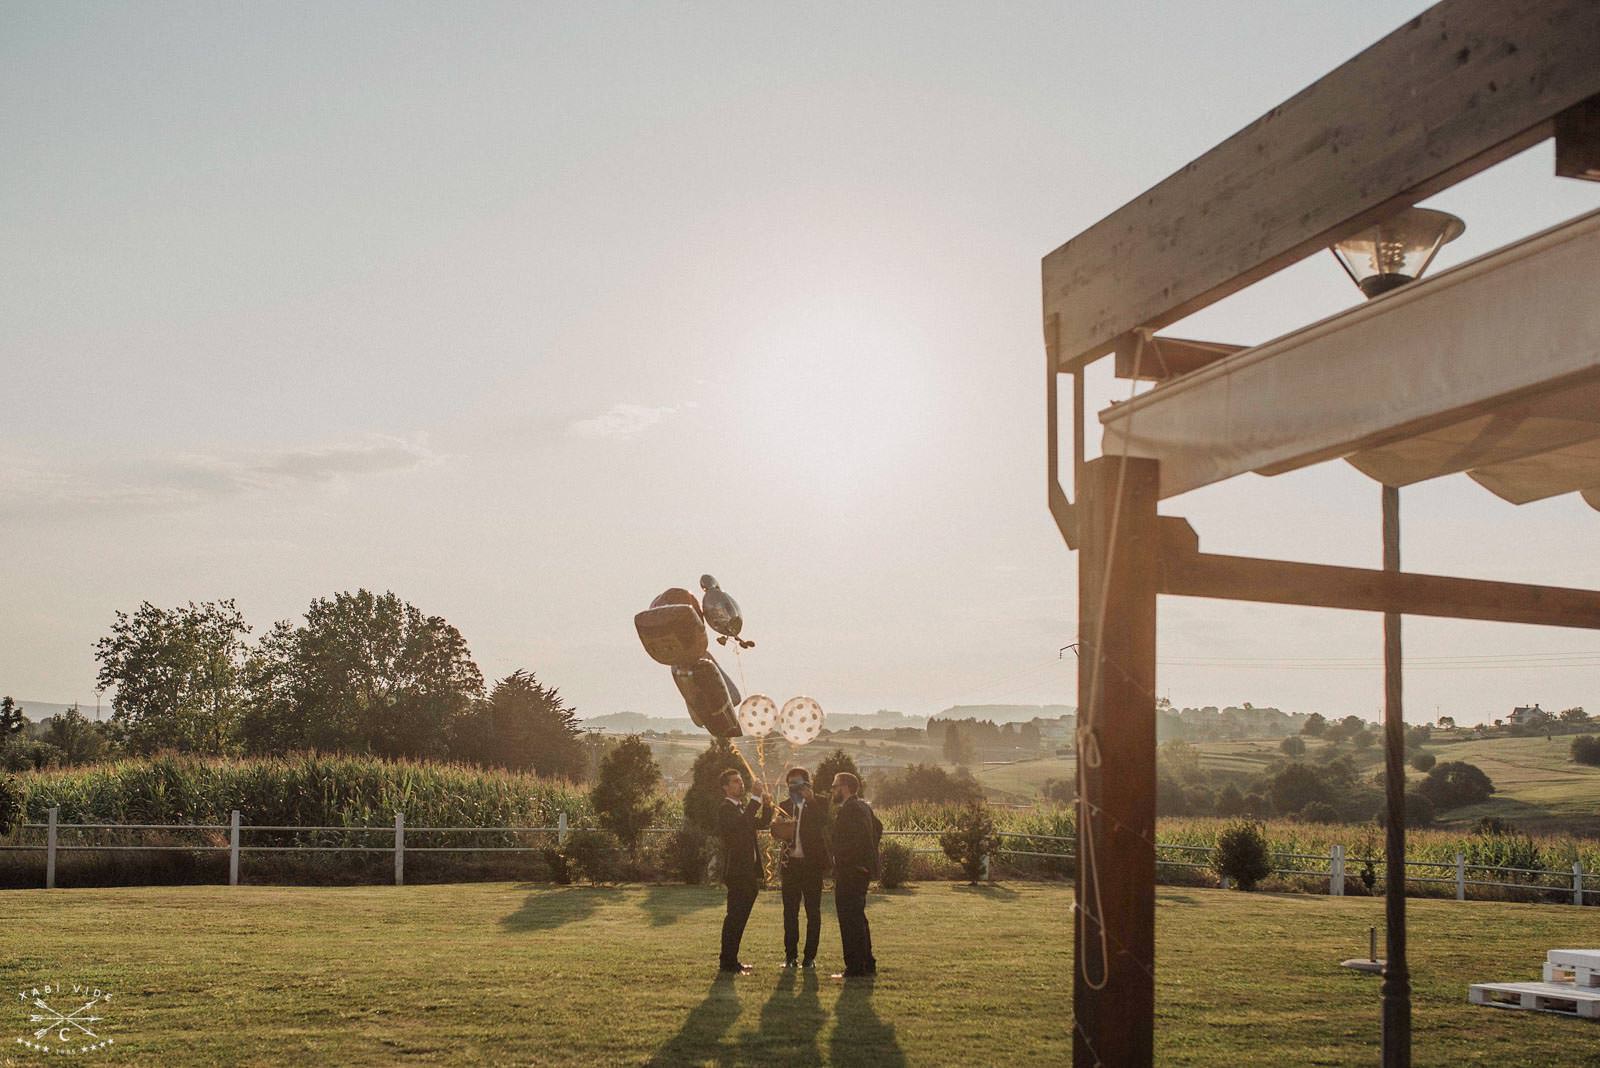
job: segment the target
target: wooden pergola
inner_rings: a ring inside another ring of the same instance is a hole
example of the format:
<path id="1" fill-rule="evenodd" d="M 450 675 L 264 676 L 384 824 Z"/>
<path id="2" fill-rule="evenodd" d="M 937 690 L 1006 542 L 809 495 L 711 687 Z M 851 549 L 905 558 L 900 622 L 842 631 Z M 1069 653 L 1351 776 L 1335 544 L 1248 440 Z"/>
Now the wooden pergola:
<path id="1" fill-rule="evenodd" d="M 1074 996 L 1075 1065 L 1150 1065 L 1153 1059 L 1157 596 L 1162 594 L 1382 612 L 1385 636 L 1386 876 L 1388 955 L 1382 990 L 1383 1064 L 1410 1064 L 1410 983 L 1406 960 L 1400 618 L 1409 614 L 1600 629 L 1600 592 L 1419 574 L 1400 570 L 1399 487 L 1461 472 L 1513 504 L 1573 491 L 1600 507 L 1600 213 L 1590 214 L 1256 347 L 1158 336 L 1160 329 L 1549 137 L 1555 137 L 1557 176 L 1600 180 L 1600 0 L 1444 0 L 1045 257 L 1042 270 L 1047 389 L 1049 509 L 1069 548 L 1079 551 L 1078 854 Z M 1207 554 L 1185 519 L 1158 515 L 1158 501 L 1248 472 L 1273 474 L 1343 457 L 1381 484 L 1384 566 L 1379 570 Z M 1084 373 L 1090 364 L 1112 356 L 1118 376 L 1157 383 L 1140 397 L 1100 412 L 1102 456 L 1085 459 Z M 1061 487 L 1057 395 L 1060 375 L 1072 376 L 1072 493 Z"/>

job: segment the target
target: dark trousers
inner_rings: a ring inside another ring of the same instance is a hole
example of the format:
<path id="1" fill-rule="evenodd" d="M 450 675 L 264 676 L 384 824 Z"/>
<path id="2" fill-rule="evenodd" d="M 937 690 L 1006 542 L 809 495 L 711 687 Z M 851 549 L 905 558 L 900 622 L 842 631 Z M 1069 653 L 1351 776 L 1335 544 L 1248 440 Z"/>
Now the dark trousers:
<path id="1" fill-rule="evenodd" d="M 729 885 L 727 895 L 727 910 L 723 924 L 721 940 L 720 968 L 733 969 L 739 967 L 739 949 L 747 922 L 758 892 L 758 886 L 752 883 Z"/>
<path id="2" fill-rule="evenodd" d="M 799 911 L 803 902 L 806 916 L 805 962 L 815 961 L 820 937 L 820 905 L 823 877 L 821 868 L 808 862 L 803 858 L 792 862 L 781 873 L 781 882 L 785 951 L 785 960 L 798 960 L 799 930 Z"/>
<path id="3" fill-rule="evenodd" d="M 859 873 L 836 875 L 835 901 L 845 966 L 843 971 L 848 975 L 860 975 L 876 973 L 876 962 L 872 948 L 870 929 L 865 912 L 869 877 Z"/>

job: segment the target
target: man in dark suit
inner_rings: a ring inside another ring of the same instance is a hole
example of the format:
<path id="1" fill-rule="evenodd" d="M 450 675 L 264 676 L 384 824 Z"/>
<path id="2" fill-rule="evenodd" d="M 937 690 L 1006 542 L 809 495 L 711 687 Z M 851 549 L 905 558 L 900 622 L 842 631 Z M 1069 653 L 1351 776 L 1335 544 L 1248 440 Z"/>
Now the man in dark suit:
<path id="1" fill-rule="evenodd" d="M 776 806 L 785 818 L 774 825 L 774 837 L 785 836 L 780 866 L 785 948 L 785 967 L 813 968 L 820 938 L 820 904 L 823 881 L 830 867 L 830 851 L 825 832 L 825 812 L 813 795 L 809 773 L 804 767 L 794 767 L 785 775 L 789 795 Z M 806 914 L 806 933 L 804 959 L 799 958 L 799 911 L 803 902 Z"/>
<path id="2" fill-rule="evenodd" d="M 833 779 L 832 794 L 837 810 L 834 833 L 835 902 L 845 964 L 844 971 L 831 977 L 837 979 L 875 976 L 877 969 L 865 910 L 868 887 L 879 868 L 878 842 L 882 833 L 882 825 L 870 807 L 860 796 L 860 780 L 851 772 L 839 772 Z"/>
<path id="3" fill-rule="evenodd" d="M 755 797 L 745 800 L 745 780 L 739 769 L 727 769 L 719 780 L 726 799 L 719 806 L 718 823 L 724 862 L 724 878 L 727 888 L 727 909 L 722 931 L 720 961 L 720 970 L 726 973 L 747 974 L 752 970 L 738 959 L 740 942 L 764 874 L 756 832 L 771 825 L 772 803 L 761 783 L 756 781 L 752 787 Z"/>

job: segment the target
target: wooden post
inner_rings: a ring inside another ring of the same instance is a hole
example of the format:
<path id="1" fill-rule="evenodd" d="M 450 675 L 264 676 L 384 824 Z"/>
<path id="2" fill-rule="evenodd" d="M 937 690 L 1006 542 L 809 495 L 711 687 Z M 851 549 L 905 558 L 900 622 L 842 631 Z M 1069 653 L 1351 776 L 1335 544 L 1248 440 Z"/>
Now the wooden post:
<path id="1" fill-rule="evenodd" d="M 1330 896 L 1344 896 L 1345 885 L 1344 862 L 1344 847 L 1336 842 L 1331 848 L 1330 855 Z"/>
<path id="2" fill-rule="evenodd" d="M 1584 873 L 1581 860 L 1575 860 L 1573 864 L 1573 903 L 1581 907 L 1584 903 L 1584 892 L 1583 885 Z"/>
<path id="3" fill-rule="evenodd" d="M 1160 567 L 1157 520 L 1158 465 L 1153 461 L 1112 456 L 1084 463 L 1079 505 L 1078 842 L 1075 924 L 1074 1064 L 1079 1068 L 1101 1065 L 1137 1068 L 1153 1064 L 1154 986 L 1156 584 Z"/>
<path id="4" fill-rule="evenodd" d="M 1402 680 L 1401 615 L 1388 611 L 1383 616 L 1385 696 L 1384 721 L 1386 792 L 1386 858 L 1385 903 L 1387 953 L 1382 985 L 1382 1068 L 1409 1068 L 1411 1061 L 1411 989 L 1406 953 L 1405 877 L 1405 776 Z M 1383 571 L 1400 571 L 1400 533 L 1399 488 L 1392 486 L 1382 487 Z"/>
<path id="5" fill-rule="evenodd" d="M 402 812 L 397 812 L 395 816 L 394 831 L 394 880 L 396 886 L 402 886 L 404 882 L 404 816 Z"/>
<path id="6" fill-rule="evenodd" d="M 45 885 L 47 889 L 55 889 L 59 806 L 52 806 L 48 809 L 47 820 L 47 837 L 46 878 Z"/>
<path id="7" fill-rule="evenodd" d="M 1464 854 L 1458 850 L 1455 855 L 1456 881 L 1456 900 L 1461 901 L 1466 901 L 1466 884 Z"/>
<path id="8" fill-rule="evenodd" d="M 232 810 L 230 821 L 230 837 L 229 886 L 237 886 L 239 881 L 241 821 L 241 815 L 239 810 Z"/>
<path id="9" fill-rule="evenodd" d="M 557 834 L 558 840 L 558 845 L 564 845 L 568 835 L 568 815 L 564 810 L 558 814 Z"/>

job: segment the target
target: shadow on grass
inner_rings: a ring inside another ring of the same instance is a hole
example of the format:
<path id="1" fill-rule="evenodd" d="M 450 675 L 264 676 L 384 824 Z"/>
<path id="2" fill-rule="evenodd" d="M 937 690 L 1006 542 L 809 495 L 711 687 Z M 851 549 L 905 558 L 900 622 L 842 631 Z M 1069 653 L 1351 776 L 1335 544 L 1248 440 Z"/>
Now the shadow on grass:
<path id="1" fill-rule="evenodd" d="M 903 1068 L 908 1063 L 896 1037 L 894 1026 L 886 1023 L 877 1015 L 872 1005 L 873 983 L 845 980 L 835 1008 L 836 1026 L 830 1041 L 830 1063 L 836 1066 L 861 1066 L 865 1068 Z"/>
<path id="2" fill-rule="evenodd" d="M 618 898 L 623 891 L 615 888 L 589 887 L 540 888 L 529 894 L 519 909 L 501 920 L 502 926 L 512 931 L 528 931 L 547 930 L 586 919 L 601 906 Z"/>
<path id="3" fill-rule="evenodd" d="M 1009 887 L 997 884 L 981 884 L 976 886 L 968 885 L 959 885 L 955 888 L 958 893 L 968 893 L 988 898 L 994 900 L 1012 900 L 1020 897 L 1019 892 Z"/>
<path id="4" fill-rule="evenodd" d="M 717 889 L 709 887 L 692 887 L 653 885 L 648 889 L 641 905 L 650 918 L 651 927 L 671 925 L 691 913 L 717 905 L 721 899 Z"/>
<path id="5" fill-rule="evenodd" d="M 757 1032 L 747 1044 L 744 1060 L 752 1064 L 786 1063 L 800 1065 L 814 1065 L 824 1063 L 817 1039 L 828 1015 L 819 1001 L 819 976 L 816 970 L 789 970 L 781 972 L 773 992 L 762 1008 Z"/>
<path id="6" fill-rule="evenodd" d="M 663 1066 L 714 1064 L 732 1064 L 735 1050 L 722 1047 L 721 1040 L 738 1017 L 741 1009 L 734 976 L 720 972 L 711 983 L 706 998 L 688 1014 L 680 1030 L 653 1055 L 647 1064 Z"/>

